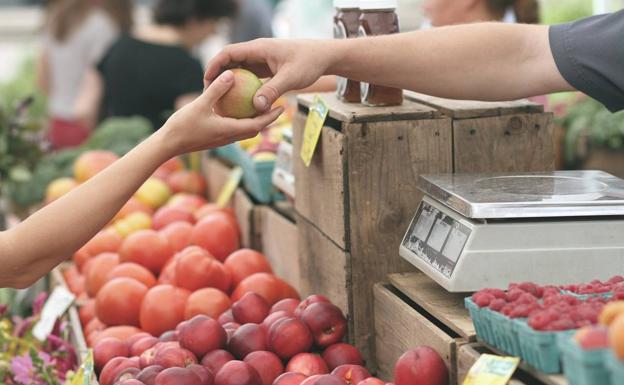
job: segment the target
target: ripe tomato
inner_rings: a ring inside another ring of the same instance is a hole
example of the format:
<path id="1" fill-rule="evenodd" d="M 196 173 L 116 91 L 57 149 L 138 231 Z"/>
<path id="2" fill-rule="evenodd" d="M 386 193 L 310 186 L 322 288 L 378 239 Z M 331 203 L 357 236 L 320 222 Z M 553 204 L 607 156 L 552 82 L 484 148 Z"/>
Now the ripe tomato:
<path id="1" fill-rule="evenodd" d="M 137 263 L 147 268 L 155 274 L 159 273 L 165 264 L 173 254 L 173 250 L 169 244 L 167 238 L 153 230 L 140 230 L 128 236 L 124 241 L 119 251 L 121 262 L 132 262 Z"/>
<path id="2" fill-rule="evenodd" d="M 230 298 L 223 292 L 214 288 L 203 288 L 192 293 L 187 300 L 185 307 L 184 315 L 187 320 L 192 318 L 196 315 L 202 314 L 210 317 L 216 319 L 224 312 L 228 310 L 231 306 Z"/>
<path id="3" fill-rule="evenodd" d="M 158 336 L 166 331 L 175 329 L 178 324 L 184 320 L 184 308 L 187 300 L 191 292 L 185 289 L 175 287 L 171 285 L 158 285 L 148 290 L 143 300 L 140 310 L 140 326 L 147 332 L 153 335 Z"/>
<path id="4" fill-rule="evenodd" d="M 299 299 L 299 297 L 294 290 L 291 291 L 288 287 L 291 287 L 286 282 L 271 274 L 267 273 L 255 273 L 241 281 L 232 294 L 231 299 L 234 302 L 241 298 L 245 294 L 248 292 L 254 292 L 264 297 L 271 306 L 282 299 L 289 298 Z"/>
<path id="5" fill-rule="evenodd" d="M 100 321 L 97 317 L 94 317 L 88 322 L 84 328 L 84 333 L 87 338 L 92 334 L 94 333 L 98 333 L 102 331 L 106 328 L 106 325 Z"/>
<path id="6" fill-rule="evenodd" d="M 111 326 L 126 325 L 138 326 L 140 308 L 144 297 L 148 290 L 148 287 L 142 283 L 132 278 L 120 277 L 122 278 L 115 278 L 107 283 L 101 288 L 96 297 L 96 316 L 104 323 Z"/>
<path id="7" fill-rule="evenodd" d="M 84 269 L 85 265 L 91 258 L 92 257 L 88 252 L 85 245 L 75 252 L 72 257 L 74 263 L 80 271 L 81 273 L 85 274 L 85 270 Z"/>
<path id="8" fill-rule="evenodd" d="M 78 311 L 81 324 L 84 329 L 89 323 L 89 322 L 95 318 L 95 299 L 89 299 L 80 306 Z"/>
<path id="9" fill-rule="evenodd" d="M 262 253 L 249 249 L 241 249 L 234 252 L 227 257 L 224 264 L 230 271 L 232 275 L 232 285 L 235 287 L 245 278 L 255 273 L 262 272 L 273 273 L 270 265 L 266 258 Z"/>
<path id="10" fill-rule="evenodd" d="M 191 233 L 193 229 L 193 225 L 191 223 L 180 221 L 169 224 L 161 230 L 160 229 L 160 234 L 164 235 L 168 239 L 169 243 L 172 248 L 174 252 L 178 252 L 190 245 Z"/>
<path id="11" fill-rule="evenodd" d="M 108 275 L 113 268 L 119 264 L 119 255 L 114 253 L 102 253 L 92 259 L 88 265 L 89 266 L 86 272 L 86 290 L 88 295 L 93 298 L 104 284 L 106 283 Z"/>
<path id="12" fill-rule="evenodd" d="M 102 339 L 111 337 L 119 339 L 125 341 L 134 335 L 144 332 L 136 327 L 132 326 L 112 326 L 114 327 L 109 327 L 97 333 L 97 335 L 92 335 L 91 338 L 88 338 L 89 346 L 94 346 Z"/>
<path id="13" fill-rule="evenodd" d="M 123 241 L 123 239 L 115 230 L 111 229 L 105 229 L 96 234 L 85 246 L 86 250 L 90 256 L 94 256 L 106 252 L 112 252 L 117 253 Z"/>
<path id="14" fill-rule="evenodd" d="M 200 222 L 195 225 L 191 235 L 191 244 L 200 246 L 208 251 L 216 258 L 220 261 L 224 261 L 226 257 L 239 248 L 239 232 L 238 228 L 227 215 L 221 212 L 215 212 L 204 217 Z"/>
<path id="15" fill-rule="evenodd" d="M 128 278 L 132 278 L 142 283 L 149 288 L 155 286 L 157 282 L 154 276 L 151 271 L 140 265 L 135 263 L 129 262 L 125 262 L 127 263 L 122 263 L 114 267 L 109 273 L 107 277 L 109 281 L 116 278 L 124 277 Z"/>
<path id="16" fill-rule="evenodd" d="M 229 270 L 207 252 L 198 248 L 191 247 L 186 249 L 181 252 L 177 260 L 175 273 L 176 277 L 184 277 L 181 279 L 177 280 L 177 285 L 192 291 L 207 287 L 211 287 L 216 288 L 224 292 L 229 292 L 231 285 L 231 276 Z"/>
<path id="17" fill-rule="evenodd" d="M 175 207 L 170 207 L 166 206 L 160 208 L 154 215 L 152 219 L 152 228 L 156 230 L 160 230 L 170 224 L 177 222 L 187 222 L 192 224 L 196 223 L 193 214 L 181 208 Z"/>
<path id="18" fill-rule="evenodd" d="M 158 278 L 158 284 L 165 284 L 176 285 L 176 276 L 175 276 L 177 260 L 178 260 L 179 254 L 177 254 L 172 258 L 170 259 L 162 270 Z"/>

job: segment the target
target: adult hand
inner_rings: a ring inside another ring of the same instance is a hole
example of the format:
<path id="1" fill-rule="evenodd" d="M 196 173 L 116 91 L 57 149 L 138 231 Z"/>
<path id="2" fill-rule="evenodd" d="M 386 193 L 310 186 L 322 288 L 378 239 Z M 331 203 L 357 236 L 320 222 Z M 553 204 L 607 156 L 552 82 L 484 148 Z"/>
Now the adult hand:
<path id="1" fill-rule="evenodd" d="M 279 107 L 254 118 L 246 119 L 234 119 L 220 116 L 213 111 L 213 105 L 233 86 L 233 72 L 225 71 L 213 81 L 199 97 L 173 114 L 161 130 L 164 136 L 163 142 L 171 152 L 170 156 L 221 146 L 236 141 L 252 137 L 273 122 L 283 112 L 283 108 Z"/>
<path id="2" fill-rule="evenodd" d="M 211 85 L 216 77 L 223 71 L 230 68 L 241 67 L 251 71 L 261 78 L 271 78 L 259 89 L 254 98 L 254 105 L 258 111 L 267 111 L 274 102 L 283 94 L 289 91 L 302 89 L 311 85 L 328 71 L 337 50 L 331 48 L 332 41 L 306 40 L 257 39 L 253 41 L 231 45 L 226 47 L 209 62 L 204 79 L 205 86 Z"/>

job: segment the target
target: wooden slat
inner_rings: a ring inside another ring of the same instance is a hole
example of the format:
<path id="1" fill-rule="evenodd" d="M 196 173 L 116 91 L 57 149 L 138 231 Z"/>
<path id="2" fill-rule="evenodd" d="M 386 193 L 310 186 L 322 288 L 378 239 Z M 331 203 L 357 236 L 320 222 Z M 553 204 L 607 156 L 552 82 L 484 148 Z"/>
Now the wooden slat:
<path id="1" fill-rule="evenodd" d="M 415 101 L 434 108 L 448 116 L 457 119 L 498 116 L 521 113 L 537 113 L 545 111 L 543 106 L 525 99 L 513 101 L 501 102 L 492 102 L 465 100 L 459 100 L 440 98 L 410 91 L 405 91 L 405 98 Z"/>
<path id="2" fill-rule="evenodd" d="M 374 316 L 376 344 L 376 352 L 378 371 L 377 375 L 382 379 L 388 381 L 392 379 L 393 368 L 397 360 L 404 352 L 422 345 L 429 346 L 438 352 L 446 364 L 451 375 L 455 364 L 455 340 L 393 293 L 387 285 L 377 283 L 374 287 L 374 300 L 375 312 Z M 455 384 L 454 375 L 452 375 L 450 383 Z"/>
<path id="3" fill-rule="evenodd" d="M 239 188 L 235 192 L 231 204 L 233 210 L 238 223 L 241 235 L 241 246 L 248 248 L 258 248 L 260 245 L 258 236 L 257 236 L 253 218 L 255 205 L 246 192 Z"/>
<path id="4" fill-rule="evenodd" d="M 484 118 L 455 120 L 453 124 L 454 146 L 454 171 L 458 173 L 529 171 L 546 171 L 554 169 L 553 131 L 552 114 L 523 114 Z"/>
<path id="5" fill-rule="evenodd" d="M 476 334 L 473 323 L 467 310 L 464 306 L 464 298 L 468 295 L 460 293 L 452 293 L 448 292 L 427 276 L 420 272 L 411 272 L 413 273 L 395 274 L 391 274 L 387 277 L 397 289 L 461 336 L 469 340 L 475 340 Z"/>
<path id="6" fill-rule="evenodd" d="M 297 226 L 299 235 L 298 244 L 300 263 L 301 287 L 301 293 L 304 297 L 311 294 L 321 294 L 326 296 L 346 313 L 350 315 L 349 293 L 351 289 L 350 280 L 350 274 L 349 253 L 340 248 L 306 219 L 298 214 L 297 219 Z M 349 317 L 350 325 L 353 317 Z"/>
<path id="7" fill-rule="evenodd" d="M 374 343 L 371 296 L 373 283 L 385 280 L 388 273 L 415 271 L 414 267 L 400 257 L 398 251 L 401 240 L 422 197 L 422 192 L 415 186 L 419 175 L 426 173 L 447 173 L 452 171 L 451 140 L 451 119 L 432 119 L 428 120 L 371 123 L 365 124 L 345 124 L 343 130 L 347 136 L 349 202 L 350 244 L 355 345 L 372 347 Z M 364 350 L 365 357 L 373 355 Z"/>
<path id="8" fill-rule="evenodd" d="M 298 232 L 296 224 L 280 214 L 272 208 L 268 207 L 262 207 L 258 212 L 261 222 L 259 231 L 261 239 L 262 251 L 268 259 L 273 269 L 274 273 L 287 281 L 298 290 L 301 290 L 300 273 L 300 261 L 298 255 Z"/>
<path id="9" fill-rule="evenodd" d="M 231 168 L 219 160 L 208 156 L 209 155 L 204 155 L 202 162 L 202 169 L 207 183 L 208 197 L 207 195 L 208 200 L 214 202 L 217 198 L 223 187 L 227 181 Z"/>
<path id="10" fill-rule="evenodd" d="M 343 134 L 329 127 L 323 127 L 320 139 L 310 166 L 306 167 L 299 155 L 301 147 L 306 116 L 301 113 L 296 113 L 293 124 L 293 161 L 296 178 L 295 182 L 297 195 L 295 203 L 296 212 L 313 223 L 334 242 L 343 249 L 347 249 L 348 240 L 346 232 L 345 218 L 348 208 L 345 203 L 346 187 L 346 142 Z"/>
<path id="11" fill-rule="evenodd" d="M 357 103 L 344 103 L 338 100 L 333 92 L 319 94 L 328 105 L 330 107 L 329 116 L 334 119 L 344 122 L 369 122 L 388 121 L 405 120 L 430 119 L 438 116 L 439 114 L 436 110 L 432 108 L 405 98 L 402 105 L 398 106 L 376 107 L 370 107 Z M 313 102 L 315 94 L 302 94 L 298 96 L 298 103 L 308 108 Z"/>

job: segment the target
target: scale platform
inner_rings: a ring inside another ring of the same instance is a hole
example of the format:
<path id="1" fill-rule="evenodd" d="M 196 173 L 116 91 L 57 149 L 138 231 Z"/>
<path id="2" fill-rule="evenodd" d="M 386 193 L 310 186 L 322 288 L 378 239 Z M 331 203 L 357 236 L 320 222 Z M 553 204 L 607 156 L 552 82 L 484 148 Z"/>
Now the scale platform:
<path id="1" fill-rule="evenodd" d="M 418 185 L 425 195 L 401 243 L 399 254 L 451 292 L 475 291 L 487 287 L 506 288 L 510 282 L 530 281 L 542 284 L 564 284 L 588 282 L 594 279 L 607 279 L 614 275 L 624 273 L 624 181 L 602 171 L 556 171 L 541 173 L 486 174 L 449 174 L 420 176 Z"/>

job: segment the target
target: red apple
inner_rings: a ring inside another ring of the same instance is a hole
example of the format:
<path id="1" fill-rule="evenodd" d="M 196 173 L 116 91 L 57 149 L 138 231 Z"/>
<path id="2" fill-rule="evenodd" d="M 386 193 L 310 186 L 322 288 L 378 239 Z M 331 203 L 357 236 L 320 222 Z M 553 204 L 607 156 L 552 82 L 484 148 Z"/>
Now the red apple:
<path id="1" fill-rule="evenodd" d="M 163 349 L 157 349 L 154 358 L 154 364 L 162 366 L 166 368 L 177 367 L 184 368 L 192 364 L 196 364 L 197 360 L 194 354 L 188 350 L 183 348 L 168 347 Z"/>
<path id="2" fill-rule="evenodd" d="M 311 305 L 315 303 L 323 302 L 326 303 L 331 303 L 327 297 L 320 295 L 312 295 L 301 301 L 297 307 L 294 311 L 295 316 L 300 317 L 305 309 Z"/>
<path id="3" fill-rule="evenodd" d="M 269 349 L 283 359 L 287 359 L 296 355 L 296 354 L 309 351 L 312 345 L 312 335 L 305 323 L 298 319 L 294 318 L 284 318 L 272 324 L 269 330 L 268 337 L 268 345 Z"/>
<path id="4" fill-rule="evenodd" d="M 270 307 L 266 300 L 261 296 L 253 292 L 246 293 L 246 294 L 233 304 L 231 309 L 234 318 L 239 324 L 252 323 L 260 324 L 269 314 Z"/>
<path id="5" fill-rule="evenodd" d="M 261 326 L 268 332 L 273 324 L 279 320 L 285 318 L 290 318 L 293 316 L 285 311 L 281 310 L 273 313 L 270 313 L 262 322 Z"/>
<path id="6" fill-rule="evenodd" d="M 397 362 L 394 369 L 395 381 L 395 385 L 411 385 L 415 384 L 424 385 L 448 385 L 449 381 L 449 373 L 442 359 L 435 350 L 427 346 L 421 346 L 402 355 Z"/>
<path id="7" fill-rule="evenodd" d="M 232 311 L 231 309 L 230 309 L 226 311 L 219 316 L 218 321 L 221 325 L 223 325 L 230 322 L 235 322 L 235 320 L 233 316 Z"/>
<path id="8" fill-rule="evenodd" d="M 134 367 L 128 367 L 120 372 L 115 378 L 113 383 L 116 384 L 130 379 L 134 379 L 139 373 L 141 369 Z"/>
<path id="9" fill-rule="evenodd" d="M 249 354 L 245 357 L 244 361 L 254 368 L 260 376 L 262 381 L 262 385 L 272 385 L 275 379 L 284 372 L 284 368 L 280 359 L 273 353 L 266 351 L 257 351 Z"/>
<path id="10" fill-rule="evenodd" d="M 214 385 L 263 385 L 260 376 L 254 368 L 245 362 L 235 360 L 227 363 L 219 370 L 215 377 Z"/>
<path id="11" fill-rule="evenodd" d="M 160 372 L 164 370 L 163 366 L 153 365 L 147 367 L 142 370 L 137 374 L 136 379 L 142 382 L 146 385 L 155 385 L 155 380 L 157 376 Z"/>
<path id="12" fill-rule="evenodd" d="M 101 340 L 95 345 L 93 351 L 95 367 L 98 373 L 101 371 L 105 364 L 115 357 L 129 357 L 129 349 L 127 344 L 118 338 L 110 337 Z"/>
<path id="13" fill-rule="evenodd" d="M 301 320 L 308 326 L 314 337 L 314 342 L 321 347 L 326 347 L 341 341 L 346 332 L 347 321 L 342 312 L 338 307 L 330 303 L 323 302 L 319 302 L 311 305 L 305 309 L 301 315 Z"/>
<path id="14" fill-rule="evenodd" d="M 120 382 L 119 381 L 119 385 L 145 385 L 144 383 L 136 379 L 127 379 Z"/>
<path id="15" fill-rule="evenodd" d="M 130 348 L 133 344 L 142 339 L 146 337 L 154 337 L 150 334 L 145 332 L 141 332 L 133 335 L 126 340 L 126 342 Z"/>
<path id="16" fill-rule="evenodd" d="M 319 355 L 311 353 L 299 353 L 290 359 L 286 367 L 286 372 L 298 372 L 308 376 L 319 374 L 327 374 L 329 371 L 325 362 Z"/>
<path id="17" fill-rule="evenodd" d="M 221 326 L 225 329 L 230 329 L 235 331 L 236 330 L 242 325 L 236 322 L 229 322 Z"/>
<path id="18" fill-rule="evenodd" d="M 301 384 L 302 385 L 315 385 L 317 380 L 324 375 L 318 375 L 314 375 L 306 378 Z"/>
<path id="19" fill-rule="evenodd" d="M 235 358 L 232 354 L 225 350 L 220 349 L 207 353 L 202 359 L 200 363 L 210 369 L 213 374 L 218 372 L 226 363 L 230 361 L 235 360 Z"/>
<path id="20" fill-rule="evenodd" d="M 258 351 L 267 350 L 267 342 L 266 331 L 257 324 L 250 323 L 240 326 L 234 333 L 228 343 L 228 349 L 236 358 L 243 359 L 248 354 L 254 351 Z"/>
<path id="21" fill-rule="evenodd" d="M 192 364 L 186 368 L 194 372 L 200 379 L 200 383 L 203 385 L 213 385 L 214 380 L 214 376 L 212 372 L 207 368 L 204 366 L 196 364 Z"/>
<path id="22" fill-rule="evenodd" d="M 345 343 L 337 343 L 326 348 L 322 355 L 323 358 L 326 362 L 330 370 L 334 370 L 338 366 L 346 364 L 359 365 L 363 365 L 363 359 L 359 351 L 352 345 Z"/>
<path id="23" fill-rule="evenodd" d="M 270 312 L 271 314 L 280 311 L 285 311 L 290 315 L 294 315 L 296 309 L 299 305 L 301 301 L 291 298 L 288 298 L 281 300 L 276 303 L 271 307 Z"/>
<path id="24" fill-rule="evenodd" d="M 138 360 L 133 359 L 124 357 L 115 357 L 106 363 L 103 368 L 100 374 L 99 379 L 99 383 L 102 385 L 113 385 L 118 375 L 123 371 L 128 368 L 139 368 Z"/>
<path id="25" fill-rule="evenodd" d="M 157 375 L 155 381 L 155 385 L 202 385 L 201 380 L 192 370 L 185 368 L 175 367 L 165 369 Z"/>
<path id="26" fill-rule="evenodd" d="M 211 318 L 203 315 L 197 315 L 185 323 L 180 329 L 179 334 L 181 347 L 187 349 L 193 353 L 198 357 L 202 357 L 210 351 L 216 350 L 224 347 L 227 341 L 227 335 L 224 329 L 218 322 Z"/>
<path id="27" fill-rule="evenodd" d="M 156 346 L 149 348 L 142 353 L 139 358 L 140 368 L 143 369 L 148 367 L 154 365 L 154 359 L 156 351 Z"/>
<path id="28" fill-rule="evenodd" d="M 345 385 L 346 383 L 343 379 L 337 376 L 330 374 L 326 374 L 328 375 L 323 375 L 318 378 L 314 383 L 314 385 Z"/>
<path id="29" fill-rule="evenodd" d="M 372 376 L 370 374 L 363 366 L 357 365 L 348 365 L 342 365 L 333 370 L 331 374 L 338 376 L 344 380 L 348 385 L 356 385 L 360 382 Z"/>
<path id="30" fill-rule="evenodd" d="M 272 385 L 301 385 L 307 377 L 301 373 L 292 372 L 288 372 L 281 375 L 276 379 Z"/>
<path id="31" fill-rule="evenodd" d="M 139 356 L 148 349 L 152 347 L 160 340 L 151 336 L 147 336 L 149 337 L 144 337 L 140 339 L 133 344 L 130 349 L 130 356 Z"/>
<path id="32" fill-rule="evenodd" d="M 357 385 L 386 385 L 386 383 L 379 379 L 374 377 L 370 377 L 358 383 Z"/>

